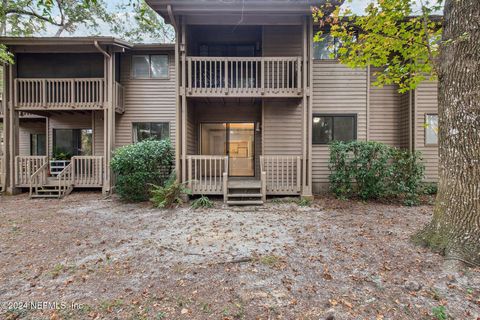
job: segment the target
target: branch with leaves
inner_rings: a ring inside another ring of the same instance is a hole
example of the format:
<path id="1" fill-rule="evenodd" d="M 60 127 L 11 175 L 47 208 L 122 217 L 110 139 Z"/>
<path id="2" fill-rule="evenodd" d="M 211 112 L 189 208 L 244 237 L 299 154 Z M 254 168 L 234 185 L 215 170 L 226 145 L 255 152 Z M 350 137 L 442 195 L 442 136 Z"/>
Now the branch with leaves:
<path id="1" fill-rule="evenodd" d="M 433 79 L 437 74 L 436 60 L 438 56 L 442 30 L 440 17 L 431 15 L 440 8 L 442 0 L 436 1 L 433 5 L 429 2 L 421 3 L 420 13 L 415 12 L 415 0 L 375 0 L 366 7 L 364 14 L 360 15 L 353 14 L 350 10 L 337 6 L 332 10 L 331 5 L 327 4 L 327 8 L 321 7 L 314 9 L 313 15 L 319 29 L 315 36 L 315 41 L 323 41 L 326 30 L 338 40 L 339 46 L 337 53 L 337 57 L 340 62 L 353 68 L 363 68 L 369 66 L 381 68 L 382 71 L 375 72 L 376 80 L 373 84 L 379 86 L 393 84 L 398 85 L 400 93 L 416 88 L 420 82 L 428 78 Z"/>

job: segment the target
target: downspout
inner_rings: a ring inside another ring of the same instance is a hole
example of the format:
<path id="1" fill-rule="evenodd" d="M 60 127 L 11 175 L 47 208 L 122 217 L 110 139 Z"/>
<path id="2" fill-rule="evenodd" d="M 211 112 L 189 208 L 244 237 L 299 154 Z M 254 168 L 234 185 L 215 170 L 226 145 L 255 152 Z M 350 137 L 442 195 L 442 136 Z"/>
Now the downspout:
<path id="1" fill-rule="evenodd" d="M 106 52 L 99 44 L 97 40 L 95 40 L 94 43 L 94 45 L 97 49 L 98 50 L 107 58 L 110 59 L 111 57 L 111 55 Z"/>

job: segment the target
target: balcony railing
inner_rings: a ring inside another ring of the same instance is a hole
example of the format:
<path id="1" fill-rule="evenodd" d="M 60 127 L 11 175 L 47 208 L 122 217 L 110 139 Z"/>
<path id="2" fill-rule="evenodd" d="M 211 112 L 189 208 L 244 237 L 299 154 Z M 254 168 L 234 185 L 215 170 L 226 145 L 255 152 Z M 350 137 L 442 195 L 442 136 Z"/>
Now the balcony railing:
<path id="1" fill-rule="evenodd" d="M 297 97 L 301 96 L 303 92 L 302 81 L 302 61 L 300 57 L 241 57 L 187 57 L 187 72 L 188 76 L 187 91 L 187 96 L 209 97 L 214 96 L 253 97 Z"/>
<path id="2" fill-rule="evenodd" d="M 301 191 L 301 175 L 302 171 L 301 158 L 300 156 L 272 155 L 273 156 L 260 156 L 260 164 L 262 176 L 262 187 L 266 189 L 266 194 L 273 195 L 278 195 L 299 194 Z"/>
<path id="3" fill-rule="evenodd" d="M 15 80 L 15 105 L 17 109 L 33 110 L 58 109 L 56 110 L 67 109 L 103 109 L 105 101 L 105 87 L 103 78 L 85 78 L 45 79 L 33 79 L 19 78 Z"/>

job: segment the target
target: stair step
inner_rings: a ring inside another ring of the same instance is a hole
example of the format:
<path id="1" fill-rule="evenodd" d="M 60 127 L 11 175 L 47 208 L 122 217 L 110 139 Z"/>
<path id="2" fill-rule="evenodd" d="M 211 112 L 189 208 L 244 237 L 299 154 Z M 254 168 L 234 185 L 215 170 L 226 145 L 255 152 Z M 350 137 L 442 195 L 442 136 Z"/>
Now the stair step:
<path id="1" fill-rule="evenodd" d="M 227 203 L 229 205 L 262 205 L 264 204 L 262 200 L 243 200 L 245 201 L 237 200 L 228 200 Z"/>
<path id="2" fill-rule="evenodd" d="M 40 195 L 32 195 L 31 198 L 58 198 L 58 195 L 47 194 L 44 194 Z"/>
<path id="3" fill-rule="evenodd" d="M 239 194 L 234 193 L 230 193 L 226 195 L 229 197 L 234 198 L 253 197 L 252 198 L 258 197 L 261 198 L 262 196 L 262 194 L 260 193 L 237 193 Z"/>

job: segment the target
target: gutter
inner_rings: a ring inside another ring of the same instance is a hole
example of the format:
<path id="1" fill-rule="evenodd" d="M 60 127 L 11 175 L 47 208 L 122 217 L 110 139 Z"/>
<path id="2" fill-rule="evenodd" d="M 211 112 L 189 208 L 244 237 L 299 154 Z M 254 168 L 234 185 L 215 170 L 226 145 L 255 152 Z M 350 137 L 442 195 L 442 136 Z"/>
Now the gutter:
<path id="1" fill-rule="evenodd" d="M 110 59 L 111 57 L 111 55 L 106 52 L 99 44 L 97 40 L 94 41 L 94 45 L 106 58 Z"/>

